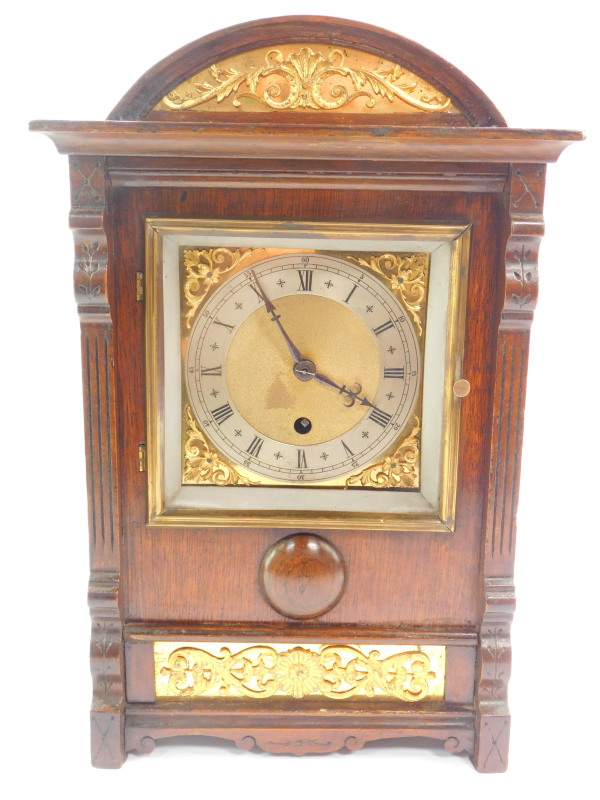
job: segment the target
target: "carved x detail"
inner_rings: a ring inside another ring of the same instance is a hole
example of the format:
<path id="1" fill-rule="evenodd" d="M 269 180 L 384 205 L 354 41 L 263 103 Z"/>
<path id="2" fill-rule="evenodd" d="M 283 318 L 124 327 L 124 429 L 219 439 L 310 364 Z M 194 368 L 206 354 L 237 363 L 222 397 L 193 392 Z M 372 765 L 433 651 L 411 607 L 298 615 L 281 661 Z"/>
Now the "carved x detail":
<path id="1" fill-rule="evenodd" d="M 95 759 L 97 759 L 101 751 L 106 748 L 112 760 L 113 756 L 107 738 L 115 719 L 114 715 L 111 714 L 104 729 L 97 716 L 93 716 L 93 721 L 100 735 L 100 740 L 98 748 L 96 752 Z"/>
<path id="2" fill-rule="evenodd" d="M 500 762 L 504 767 L 505 765 L 498 743 L 508 724 L 508 720 L 504 720 L 501 729 L 495 734 L 491 729 L 490 725 L 487 721 L 483 724 L 488 730 L 489 736 L 491 740 L 491 744 L 490 749 L 483 763 L 484 769 L 490 757 L 494 751 L 495 751 Z"/>
<path id="3" fill-rule="evenodd" d="M 513 204 L 513 208 L 518 208 L 521 202 L 525 197 L 529 196 L 533 202 L 535 208 L 539 208 L 540 204 L 538 201 L 531 188 L 533 186 L 539 181 L 542 175 L 542 170 L 537 170 L 533 179 L 527 180 L 524 178 L 521 169 L 515 170 L 515 174 L 519 179 L 523 187 L 523 191 L 515 200 Z"/>
<path id="4" fill-rule="evenodd" d="M 85 174 L 81 169 L 78 162 L 73 162 L 72 164 L 73 168 L 81 178 L 82 184 L 77 191 L 74 192 L 73 199 L 75 204 L 79 204 L 80 199 L 82 194 L 86 191 L 90 193 L 94 202 L 99 203 L 102 198 L 97 188 L 94 188 L 91 182 L 96 173 L 102 166 L 101 162 L 96 162 L 93 169 L 89 174 Z"/>

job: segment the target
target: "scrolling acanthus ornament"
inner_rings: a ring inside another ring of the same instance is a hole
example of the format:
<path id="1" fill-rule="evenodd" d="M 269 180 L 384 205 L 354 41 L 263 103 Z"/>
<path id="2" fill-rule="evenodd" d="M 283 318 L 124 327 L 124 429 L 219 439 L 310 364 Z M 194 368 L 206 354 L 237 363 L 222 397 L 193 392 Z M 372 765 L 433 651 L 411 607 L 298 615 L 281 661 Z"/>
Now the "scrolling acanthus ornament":
<path id="1" fill-rule="evenodd" d="M 246 248 L 231 250 L 224 247 L 218 247 L 209 249 L 185 249 L 183 256 L 183 262 L 186 272 L 184 291 L 187 306 L 186 319 L 186 327 L 190 328 L 197 309 L 205 298 L 209 290 L 220 283 L 224 275 L 246 260 L 255 252 L 257 248 Z"/>
<path id="2" fill-rule="evenodd" d="M 372 255 L 367 259 L 349 255 L 348 258 L 384 277 L 389 287 L 401 300 L 413 319 L 419 336 L 422 336 L 424 319 L 429 257 L 428 253 L 415 253 L 404 255 L 386 253 L 379 255 Z"/>
<path id="3" fill-rule="evenodd" d="M 222 457 L 216 450 L 212 450 L 193 416 L 189 406 L 185 406 L 184 411 L 185 415 L 184 420 L 186 427 L 186 439 L 184 445 L 184 455 L 183 484 L 209 484 L 222 486 L 231 485 L 259 485 L 260 482 L 253 482 L 245 478 L 230 465 Z"/>
<path id="4" fill-rule="evenodd" d="M 240 696 L 248 698 L 267 698 L 277 694 L 298 698 L 319 695 L 334 699 L 345 699 L 361 694 L 371 697 L 390 696 L 402 701 L 412 702 L 435 696 L 443 696 L 444 648 L 429 648 L 432 652 L 428 654 L 419 649 L 397 651 L 383 658 L 379 650 L 371 650 L 368 654 L 359 646 L 331 645 L 284 648 L 271 645 L 252 645 L 235 652 L 223 646 L 217 655 L 195 646 L 180 646 L 173 649 L 171 644 L 156 642 L 155 647 L 155 683 L 157 697 Z M 433 671 L 431 660 L 435 656 L 440 676 Z"/>
<path id="5" fill-rule="evenodd" d="M 365 66 L 348 67 L 345 63 L 347 52 L 333 48 L 326 55 L 307 46 L 285 55 L 279 48 L 269 49 L 264 56 L 264 64 L 238 69 L 234 66 L 214 64 L 210 67 L 210 78 L 216 83 L 210 83 L 208 74 L 201 73 L 169 92 L 162 100 L 162 106 L 169 110 L 188 110 L 213 100 L 220 104 L 233 94 L 232 104 L 237 110 L 241 105 L 241 98 L 249 98 L 272 110 L 336 110 L 351 103 L 357 98 L 364 96 L 366 108 L 373 108 L 379 97 L 390 103 L 399 101 L 421 111 L 446 111 L 451 105 L 451 100 L 425 81 L 397 64 L 380 65 L 370 69 Z M 329 83 L 331 79 L 345 81 L 345 84 Z M 261 80 L 268 80 L 266 87 L 258 87 Z M 248 92 L 239 92 L 242 83 L 246 85 Z M 323 88 L 327 88 L 328 98 L 323 95 Z"/>
<path id="6" fill-rule="evenodd" d="M 346 482 L 347 486 L 358 484 L 372 488 L 419 488 L 419 460 L 420 420 L 415 416 L 413 427 L 409 436 L 403 439 L 392 455 L 387 456 L 380 462 L 370 465 L 359 473 L 348 478 Z"/>

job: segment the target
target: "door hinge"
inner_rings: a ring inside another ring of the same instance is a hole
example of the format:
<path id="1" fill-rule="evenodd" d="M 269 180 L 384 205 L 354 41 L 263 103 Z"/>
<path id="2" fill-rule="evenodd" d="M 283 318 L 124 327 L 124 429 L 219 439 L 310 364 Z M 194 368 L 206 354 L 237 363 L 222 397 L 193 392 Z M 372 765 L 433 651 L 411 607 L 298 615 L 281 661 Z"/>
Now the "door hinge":
<path id="1" fill-rule="evenodd" d="M 136 299 L 138 302 L 143 300 L 144 295 L 144 272 L 136 272 Z"/>
<path id="2" fill-rule="evenodd" d="M 139 472 L 146 472 L 146 445 L 141 443 L 138 447 L 138 466 Z"/>

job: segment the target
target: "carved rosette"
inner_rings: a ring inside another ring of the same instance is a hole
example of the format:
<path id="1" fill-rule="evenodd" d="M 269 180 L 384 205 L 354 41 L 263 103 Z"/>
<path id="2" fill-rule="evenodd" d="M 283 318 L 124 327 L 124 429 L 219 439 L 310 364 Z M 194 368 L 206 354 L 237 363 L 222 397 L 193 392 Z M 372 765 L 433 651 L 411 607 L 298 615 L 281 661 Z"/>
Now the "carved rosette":
<path id="1" fill-rule="evenodd" d="M 370 466 L 347 479 L 346 485 L 350 486 L 358 484 L 372 488 L 418 488 L 419 482 L 420 420 L 415 417 L 413 427 L 409 436 L 403 439 L 392 455 L 386 455 L 383 460 Z"/>
<path id="2" fill-rule="evenodd" d="M 155 110 L 186 111 L 200 106 L 222 110 L 227 109 L 227 101 L 231 102 L 230 110 L 335 110 L 339 109 L 365 111 L 391 106 L 392 110 L 428 112 L 453 111 L 450 98 L 421 78 L 400 65 L 375 59 L 370 54 L 344 49 L 316 50 L 306 45 L 293 50 L 284 47 L 242 54 L 236 58 L 211 66 L 171 90 L 157 106 Z M 248 105 L 241 104 L 244 99 L 254 101 Z M 359 105 L 353 103 L 360 98 L 363 102 Z"/>
<path id="3" fill-rule="evenodd" d="M 298 699 L 310 696 L 320 696 L 340 700 L 360 694 L 369 697 L 390 696 L 405 703 L 443 697 L 445 647 L 399 650 L 383 658 L 379 650 L 366 652 L 363 647 L 346 645 L 289 647 L 269 645 L 252 645 L 234 652 L 224 645 L 216 655 L 198 646 L 177 646 L 156 642 L 155 647 L 155 681 L 157 697 L 189 698 L 203 695 L 223 697 L 236 696 L 259 699 L 282 695 Z"/>
<path id="4" fill-rule="evenodd" d="M 186 302 L 186 327 L 190 328 L 197 309 L 212 288 L 220 284 L 224 276 L 240 264 L 250 258 L 257 248 L 243 248 L 233 250 L 223 247 L 208 249 L 185 249 L 183 253 L 183 262 L 185 270 L 184 295 Z"/>
<path id="5" fill-rule="evenodd" d="M 194 418 L 190 407 L 186 405 L 184 409 L 185 440 L 184 444 L 183 484 L 209 484 L 222 486 L 231 485 L 259 485 L 260 482 L 253 482 L 243 476 L 231 465 L 226 461 L 218 451 L 211 449 L 207 440 Z"/>
<path id="6" fill-rule="evenodd" d="M 423 335 L 424 319 L 426 304 L 427 286 L 430 257 L 428 253 L 416 253 L 400 255 L 396 254 L 385 253 L 378 255 L 371 255 L 368 259 L 352 256 L 347 257 L 384 278 L 388 286 L 400 300 L 412 318 L 419 336 Z"/>

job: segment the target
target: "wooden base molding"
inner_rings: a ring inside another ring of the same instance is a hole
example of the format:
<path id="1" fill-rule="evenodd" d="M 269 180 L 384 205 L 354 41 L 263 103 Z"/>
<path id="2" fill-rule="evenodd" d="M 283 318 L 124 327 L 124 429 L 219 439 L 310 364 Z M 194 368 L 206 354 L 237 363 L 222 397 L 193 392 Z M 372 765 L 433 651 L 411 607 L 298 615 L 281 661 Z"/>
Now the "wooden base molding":
<path id="1" fill-rule="evenodd" d="M 297 755 L 334 752 L 342 749 L 359 750 L 369 741 L 425 737 L 443 742 L 447 752 L 473 754 L 474 738 L 471 716 L 467 711 L 459 714 L 431 715 L 423 713 L 388 719 L 383 723 L 382 717 L 364 715 L 357 726 L 356 719 L 337 715 L 324 721 L 321 715 L 299 719 L 297 715 L 286 719 L 281 713 L 276 723 L 258 727 L 251 724 L 235 724 L 233 719 L 228 723 L 226 714 L 211 715 L 201 711 L 180 712 L 174 717 L 171 709 L 147 711 L 139 706 L 127 710 L 126 751 L 141 754 L 151 753 L 157 740 L 175 736 L 189 735 L 213 737 L 233 741 L 240 749 L 251 750 L 256 747 L 270 753 L 287 753 Z"/>

